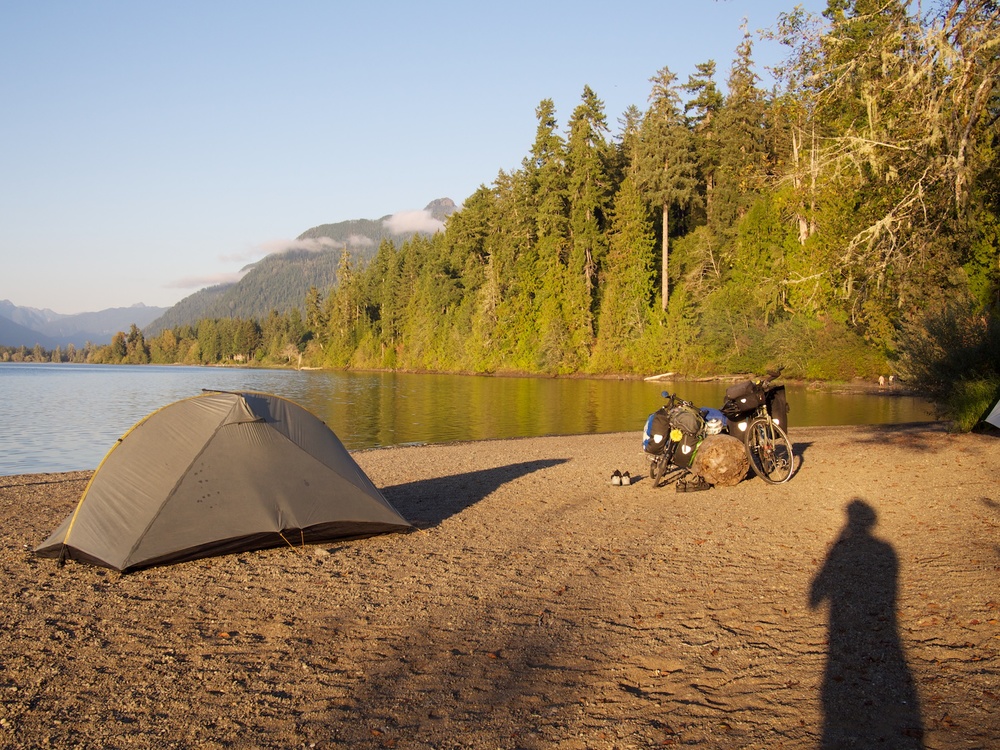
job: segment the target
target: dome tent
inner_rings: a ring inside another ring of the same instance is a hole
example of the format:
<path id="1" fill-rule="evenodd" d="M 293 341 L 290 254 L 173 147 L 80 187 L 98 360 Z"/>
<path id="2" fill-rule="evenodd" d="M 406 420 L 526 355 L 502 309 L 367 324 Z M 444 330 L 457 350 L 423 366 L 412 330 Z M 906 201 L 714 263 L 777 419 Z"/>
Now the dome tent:
<path id="1" fill-rule="evenodd" d="M 984 417 L 984 421 L 1000 429 L 1000 400 L 999 398 L 990 412 Z"/>
<path id="2" fill-rule="evenodd" d="M 90 481 L 73 513 L 34 551 L 40 556 L 82 561 L 124 571 L 205 557 L 285 545 L 294 545 L 406 530 L 412 526 L 389 504 L 331 430 L 311 412 L 292 402 L 270 394 L 213 391 L 168 405 L 141 420 L 108 452 Z"/>

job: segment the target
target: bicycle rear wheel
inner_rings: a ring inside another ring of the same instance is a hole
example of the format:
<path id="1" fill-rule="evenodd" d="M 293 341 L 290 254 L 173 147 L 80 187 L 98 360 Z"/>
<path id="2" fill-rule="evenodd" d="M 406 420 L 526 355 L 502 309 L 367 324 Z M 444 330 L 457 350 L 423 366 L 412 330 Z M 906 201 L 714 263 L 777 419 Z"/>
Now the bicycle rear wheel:
<path id="1" fill-rule="evenodd" d="M 748 425 L 746 437 L 746 449 L 751 466 L 754 472 L 768 483 L 775 484 L 784 483 L 791 478 L 794 467 L 794 460 L 791 442 L 782 429 L 766 417 L 757 417 Z"/>

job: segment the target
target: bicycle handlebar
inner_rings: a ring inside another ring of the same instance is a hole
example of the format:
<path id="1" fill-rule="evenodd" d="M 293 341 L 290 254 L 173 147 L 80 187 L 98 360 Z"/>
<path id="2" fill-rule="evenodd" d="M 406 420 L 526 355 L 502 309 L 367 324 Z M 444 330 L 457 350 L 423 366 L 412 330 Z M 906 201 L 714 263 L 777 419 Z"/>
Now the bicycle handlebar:
<path id="1" fill-rule="evenodd" d="M 765 377 L 760 380 L 760 385 L 766 385 L 775 379 L 779 377 L 785 366 L 780 366 L 777 370 L 769 372 Z"/>
<path id="2" fill-rule="evenodd" d="M 661 397 L 669 401 L 671 406 L 678 405 L 685 405 L 694 406 L 693 402 L 688 401 L 679 397 L 676 393 L 672 394 L 667 391 L 661 391 Z"/>

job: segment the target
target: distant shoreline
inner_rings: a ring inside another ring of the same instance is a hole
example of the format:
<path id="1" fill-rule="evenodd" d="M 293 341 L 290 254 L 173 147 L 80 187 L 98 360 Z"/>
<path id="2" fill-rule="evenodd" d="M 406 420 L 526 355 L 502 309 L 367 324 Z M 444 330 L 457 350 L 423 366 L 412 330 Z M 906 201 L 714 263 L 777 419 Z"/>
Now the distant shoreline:
<path id="1" fill-rule="evenodd" d="M 484 373 L 455 371 L 368 369 L 287 366 L 239 363 L 194 364 L 188 363 L 155 363 L 144 364 L 124 363 L 114 364 L 110 363 L 7 361 L 0 364 L 9 365 L 77 366 L 114 368 L 123 367 L 148 368 L 152 367 L 265 370 L 276 371 L 368 373 L 392 373 L 406 375 L 429 375 L 502 378 L 530 378 L 537 379 L 645 381 L 652 383 L 661 382 L 708 382 L 731 383 L 758 377 L 757 373 L 735 373 L 706 376 L 685 375 L 681 373 L 670 373 L 647 375 L 623 373 L 609 374 L 576 373 L 555 375 L 515 371 L 507 371 Z M 859 379 L 848 381 L 782 378 L 776 384 L 799 385 L 814 389 L 827 388 L 837 392 L 861 392 L 871 395 L 900 396 L 927 398 L 921 391 L 899 382 L 892 385 L 881 386 L 876 382 Z"/>

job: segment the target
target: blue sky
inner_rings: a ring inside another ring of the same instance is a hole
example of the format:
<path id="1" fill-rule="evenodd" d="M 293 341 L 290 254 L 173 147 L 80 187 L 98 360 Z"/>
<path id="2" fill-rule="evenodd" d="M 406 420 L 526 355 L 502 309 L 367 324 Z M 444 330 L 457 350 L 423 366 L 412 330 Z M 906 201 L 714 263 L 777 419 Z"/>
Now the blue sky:
<path id="1" fill-rule="evenodd" d="M 646 107 L 651 77 L 666 65 L 684 82 L 699 62 L 716 59 L 719 84 L 724 83 L 746 17 L 749 31 L 770 27 L 797 3 L 772 0 L 621 0 L 617 2 L 391 2 L 256 1 L 0 0 L 0 299 L 67 314 L 142 303 L 168 307 L 203 286 L 234 278 L 240 269 L 316 225 L 418 210 L 440 196 L 460 202 L 500 172 L 518 168 L 534 139 L 536 106 L 551 97 L 564 128 L 586 84 L 602 99 L 613 134 L 627 106 Z M 784 54 L 774 44 L 755 42 L 757 66 L 773 64 Z M 818 14 L 826 2 L 809 0 L 801 5 Z"/>

